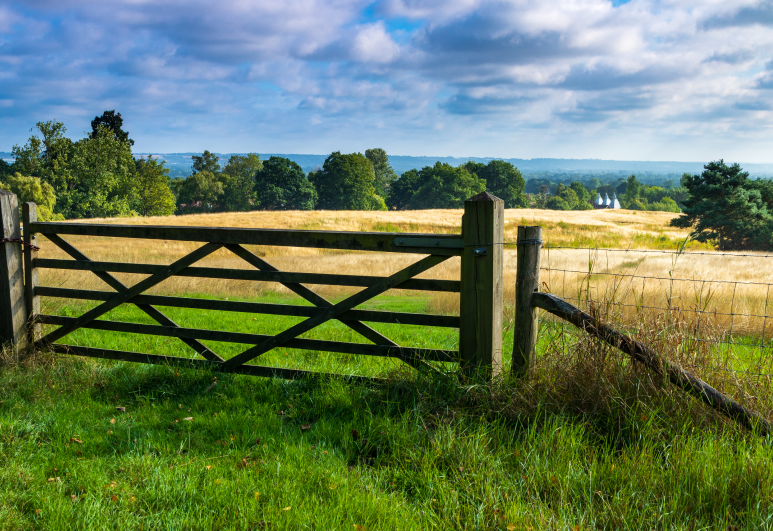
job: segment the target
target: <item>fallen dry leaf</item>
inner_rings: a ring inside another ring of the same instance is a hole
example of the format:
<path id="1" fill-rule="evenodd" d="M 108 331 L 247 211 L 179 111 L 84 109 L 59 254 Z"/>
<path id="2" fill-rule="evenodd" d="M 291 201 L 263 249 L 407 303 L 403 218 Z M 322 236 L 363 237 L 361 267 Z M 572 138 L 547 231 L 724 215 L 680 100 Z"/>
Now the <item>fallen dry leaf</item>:
<path id="1" fill-rule="evenodd" d="M 47 482 L 52 483 L 57 482 L 61 482 L 61 478 L 59 477 L 52 478 L 54 477 L 50 478 L 48 478 Z"/>
<path id="2" fill-rule="evenodd" d="M 36 509 L 35 512 L 35 514 L 40 514 L 42 511 L 42 509 Z"/>
<path id="3" fill-rule="evenodd" d="M 81 444 L 83 442 L 80 439 L 73 437 L 69 440 L 72 442 Z"/>
<path id="4" fill-rule="evenodd" d="M 72 504 L 73 503 L 77 503 L 79 498 L 78 497 L 76 494 L 72 494 L 71 497 Z"/>
<path id="5" fill-rule="evenodd" d="M 290 511 L 291 509 L 291 507 L 287 506 L 289 507 L 286 507 L 280 510 L 285 511 Z"/>
<path id="6" fill-rule="evenodd" d="M 184 421 L 192 421 L 193 419 L 193 417 L 187 417 L 182 419 Z"/>
<path id="7" fill-rule="evenodd" d="M 111 418 L 110 421 L 111 424 L 115 424 L 116 423 L 116 419 L 115 418 Z"/>
<path id="8" fill-rule="evenodd" d="M 311 424 L 303 424 L 302 426 L 301 424 L 301 429 L 304 431 L 309 430 L 311 428 Z"/>
<path id="9" fill-rule="evenodd" d="M 206 465 L 205 468 L 206 470 L 210 470 L 212 467 L 212 465 Z"/>
<path id="10" fill-rule="evenodd" d="M 509 531 L 513 531 L 517 528 L 516 527 L 515 525 L 511 523 L 512 524 L 508 524 L 507 529 Z"/>
<path id="11" fill-rule="evenodd" d="M 113 502 L 117 502 L 118 500 L 117 496 L 112 494 L 111 499 Z"/>

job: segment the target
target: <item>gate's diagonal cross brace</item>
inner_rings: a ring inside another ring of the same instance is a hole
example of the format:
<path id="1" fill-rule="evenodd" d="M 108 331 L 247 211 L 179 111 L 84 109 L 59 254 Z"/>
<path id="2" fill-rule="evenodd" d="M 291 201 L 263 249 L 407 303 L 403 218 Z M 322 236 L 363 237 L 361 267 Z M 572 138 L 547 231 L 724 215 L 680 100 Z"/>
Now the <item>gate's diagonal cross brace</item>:
<path id="1" fill-rule="evenodd" d="M 339 315 L 392 288 L 397 288 L 400 284 L 448 259 L 448 256 L 439 256 L 431 255 L 388 277 L 382 279 L 365 289 L 336 304 L 317 316 L 312 317 L 249 349 L 225 362 L 222 366 L 224 370 L 231 370 L 272 349 L 280 346 L 292 339 L 332 319 L 336 319 Z"/>
<path id="2" fill-rule="evenodd" d="M 52 343 L 84 325 L 94 320 L 123 303 L 130 303 L 131 299 L 184 269 L 222 247 L 222 244 L 208 243 L 168 266 L 166 269 L 152 275 L 128 289 L 115 295 L 105 302 L 82 315 L 70 324 L 59 328 L 49 333 L 38 342 L 41 344 Z"/>
<path id="3" fill-rule="evenodd" d="M 344 324 L 367 339 L 378 345 L 388 345 L 397 347 L 399 345 L 369 326 L 359 321 L 353 320 L 339 320 Z M 281 284 L 309 302 L 318 307 L 326 308 L 333 306 L 333 304 L 307 287 L 297 283 L 282 282 Z M 279 270 L 240 245 L 226 245 L 226 248 L 255 267 L 260 270 L 267 271 L 278 272 Z"/>
<path id="4" fill-rule="evenodd" d="M 86 261 L 91 261 L 89 257 L 84 254 L 71 244 L 56 234 L 44 234 L 49 240 L 73 258 L 77 260 Z M 198 354 L 211 361 L 224 361 L 222 358 L 198 340 L 189 338 L 180 338 L 184 343 L 190 347 Z M 147 304 L 135 304 L 136 306 L 161 325 L 166 326 L 179 327 L 176 323 L 155 307 Z M 118 292 L 124 292 L 129 288 L 108 272 L 93 271 L 95 275 Z"/>

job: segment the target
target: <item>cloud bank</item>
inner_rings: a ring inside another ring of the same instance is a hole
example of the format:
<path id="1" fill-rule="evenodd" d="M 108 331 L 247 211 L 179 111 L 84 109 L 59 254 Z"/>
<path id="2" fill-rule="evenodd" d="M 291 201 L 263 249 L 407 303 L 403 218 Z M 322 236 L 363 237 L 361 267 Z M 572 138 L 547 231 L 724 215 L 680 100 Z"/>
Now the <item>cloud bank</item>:
<path id="1" fill-rule="evenodd" d="M 24 141 L 35 122 L 55 118 L 66 123 L 72 136 L 79 136 L 104 109 L 119 109 L 139 151 L 163 152 L 200 150 L 326 153 L 335 150 L 352 151 L 381 146 L 393 153 L 471 156 L 702 160 L 721 158 L 759 162 L 773 162 L 773 1 L 634 0 L 624 3 L 603 0 L 507 1 L 467 0 L 330 0 L 245 1 L 143 1 L 30 0 L 23 2 L 5 1 L 0 8 L 0 152 Z"/>

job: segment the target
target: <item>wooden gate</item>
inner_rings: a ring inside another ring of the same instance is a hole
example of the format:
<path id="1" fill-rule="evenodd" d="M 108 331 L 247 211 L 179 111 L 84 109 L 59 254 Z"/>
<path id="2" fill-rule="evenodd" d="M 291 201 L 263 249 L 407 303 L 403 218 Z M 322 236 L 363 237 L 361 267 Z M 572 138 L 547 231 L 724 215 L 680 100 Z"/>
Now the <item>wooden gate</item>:
<path id="1" fill-rule="evenodd" d="M 24 308 L 25 319 L 1 327 L 2 339 L 19 344 L 22 336 L 39 348 L 48 348 L 60 353 L 146 363 L 183 364 L 245 374 L 294 378 L 309 372 L 247 363 L 278 347 L 397 358 L 415 367 L 425 361 L 459 362 L 463 370 L 494 375 L 501 369 L 502 331 L 502 283 L 503 201 L 485 192 L 466 201 L 461 235 L 156 226 L 53 222 L 37 222 L 35 203 L 23 204 L 24 241 L 18 241 L 18 212 L 15 195 L 0 205 L 3 223 L 17 239 L 4 237 L 2 251 L 13 261 L 20 262 L 23 247 L 24 276 L 23 289 L 18 286 L 19 278 L 4 277 L 13 288 L 6 304 Z M 425 256 L 409 266 L 387 277 L 289 272 L 280 271 L 248 249 L 244 245 L 283 246 L 362 251 L 407 253 Z M 152 295 L 143 293 L 173 276 L 277 282 L 314 305 L 313 307 Z M 93 261 L 64 238 L 69 235 L 199 242 L 203 245 L 170 265 L 159 265 Z M 307 318 L 274 336 L 180 327 L 155 306 L 294 316 Z M 60 342 L 69 334 L 81 328 L 171 337 L 177 337 L 201 358 L 191 359 L 72 345 Z M 391 289 L 460 292 L 461 316 L 432 315 L 355 309 L 359 305 Z M 459 328 L 459 351 L 414 348 L 400 345 L 364 323 L 369 322 Z M 107 283 L 114 292 L 38 286 L 38 270 L 44 268 L 89 271 Z M 40 314 L 40 296 L 102 301 L 98 306 L 75 318 Z M 331 320 L 338 320 L 371 342 L 363 344 L 298 338 L 305 333 Z M 223 247 L 255 268 L 251 270 L 202 267 L 193 264 Z M 100 320 L 101 316 L 122 304 L 133 304 L 159 324 L 155 325 Z M 416 279 L 418 275 L 455 256 L 461 256 L 461 278 L 457 280 Z M 315 293 L 307 285 L 355 286 L 365 288 L 335 304 Z M 205 340 L 253 345 L 244 351 L 226 360 L 200 341 Z M 38 233 L 69 255 L 73 260 L 37 258 Z M 129 287 L 110 273 L 131 273 L 149 276 Z M 57 325 L 56 329 L 41 337 L 40 325 Z"/>

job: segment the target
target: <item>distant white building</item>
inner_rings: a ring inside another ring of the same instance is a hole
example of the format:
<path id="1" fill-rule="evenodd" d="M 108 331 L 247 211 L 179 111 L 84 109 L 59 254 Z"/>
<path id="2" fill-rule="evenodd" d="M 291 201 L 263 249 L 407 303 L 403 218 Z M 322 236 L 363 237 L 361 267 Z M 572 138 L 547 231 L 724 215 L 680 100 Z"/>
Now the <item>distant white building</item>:
<path id="1" fill-rule="evenodd" d="M 617 198 L 615 193 L 613 193 L 613 197 L 611 200 L 605 192 L 605 197 L 606 198 L 602 199 L 599 193 L 597 199 L 593 204 L 594 209 L 620 209 L 622 208 Z"/>

